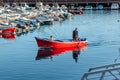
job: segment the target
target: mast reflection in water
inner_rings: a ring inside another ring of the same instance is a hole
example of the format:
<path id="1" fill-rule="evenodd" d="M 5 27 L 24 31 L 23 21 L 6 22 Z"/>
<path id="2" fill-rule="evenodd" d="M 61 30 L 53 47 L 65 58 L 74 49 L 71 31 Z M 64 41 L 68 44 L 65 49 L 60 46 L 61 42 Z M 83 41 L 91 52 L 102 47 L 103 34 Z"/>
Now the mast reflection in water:
<path id="1" fill-rule="evenodd" d="M 38 49 L 38 51 L 37 55 L 35 59 L 38 60 L 42 59 L 46 59 L 50 58 L 52 61 L 53 57 L 53 56 L 65 53 L 66 52 L 72 51 L 73 55 L 73 60 L 74 58 L 76 63 L 78 59 L 78 55 L 80 55 L 81 50 L 87 49 L 86 48 L 86 46 L 79 48 L 66 48 L 54 49 L 50 49 L 52 48 L 48 49 L 42 48 Z"/>

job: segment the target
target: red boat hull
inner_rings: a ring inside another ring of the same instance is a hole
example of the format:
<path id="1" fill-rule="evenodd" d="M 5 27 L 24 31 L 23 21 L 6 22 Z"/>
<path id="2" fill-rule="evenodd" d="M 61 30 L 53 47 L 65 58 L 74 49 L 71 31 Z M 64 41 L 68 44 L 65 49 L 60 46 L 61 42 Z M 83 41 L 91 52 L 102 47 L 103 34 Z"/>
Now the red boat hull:
<path id="1" fill-rule="evenodd" d="M 7 34 L 9 33 L 12 34 L 10 33 L 14 34 L 15 32 L 15 28 L 14 28 L 10 27 L 12 28 L 3 29 L 1 32 L 1 34 Z"/>
<path id="2" fill-rule="evenodd" d="M 2 34 L 2 38 L 7 39 L 15 40 L 13 39 L 15 39 L 15 35 L 13 34 Z"/>
<path id="3" fill-rule="evenodd" d="M 67 48 L 71 47 L 75 48 L 82 47 L 87 45 L 87 41 L 86 40 L 84 41 L 66 41 L 62 42 L 58 41 L 52 41 L 39 38 L 35 37 L 38 47 L 43 47 L 56 48 Z"/>

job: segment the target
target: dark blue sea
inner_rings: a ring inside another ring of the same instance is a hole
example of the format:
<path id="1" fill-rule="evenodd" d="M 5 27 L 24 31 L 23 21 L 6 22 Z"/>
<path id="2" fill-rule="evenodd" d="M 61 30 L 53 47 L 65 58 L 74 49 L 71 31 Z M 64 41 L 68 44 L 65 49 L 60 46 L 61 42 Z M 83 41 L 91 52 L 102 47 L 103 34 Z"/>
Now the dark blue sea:
<path id="1" fill-rule="evenodd" d="M 91 10 L 87 10 L 81 15 L 74 15 L 73 18 L 69 19 L 59 22 L 54 22 L 54 24 L 49 26 L 47 25 L 41 26 L 35 30 L 27 33 L 22 34 L 18 36 L 15 35 L 15 39 L 11 40 L 12 39 L 0 38 L 0 80 L 80 80 L 84 73 L 88 71 L 89 68 L 103 65 L 116 63 L 120 62 L 120 54 L 119 50 L 120 46 L 120 11 L 118 10 L 95 10 L 97 11 Z M 38 53 L 38 48 L 35 39 L 36 36 L 42 38 L 49 38 L 50 35 L 53 35 L 54 39 L 68 39 L 72 38 L 72 31 L 73 31 L 75 27 L 77 27 L 79 32 L 79 36 L 82 38 L 87 38 L 88 42 L 86 49 L 82 50 L 78 56 L 77 59 L 77 63 L 73 57 L 73 55 L 72 51 L 68 51 L 58 55 L 52 56 L 52 61 L 50 57 L 45 58 L 36 60 L 36 57 Z"/>

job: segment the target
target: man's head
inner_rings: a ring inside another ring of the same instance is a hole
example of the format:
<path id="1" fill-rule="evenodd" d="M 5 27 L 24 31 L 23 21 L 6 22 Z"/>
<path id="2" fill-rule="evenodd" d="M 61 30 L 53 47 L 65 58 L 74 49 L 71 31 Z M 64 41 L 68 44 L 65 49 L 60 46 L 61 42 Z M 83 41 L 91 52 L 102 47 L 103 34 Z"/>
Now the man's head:
<path id="1" fill-rule="evenodd" d="M 77 30 L 77 27 L 74 29 Z"/>

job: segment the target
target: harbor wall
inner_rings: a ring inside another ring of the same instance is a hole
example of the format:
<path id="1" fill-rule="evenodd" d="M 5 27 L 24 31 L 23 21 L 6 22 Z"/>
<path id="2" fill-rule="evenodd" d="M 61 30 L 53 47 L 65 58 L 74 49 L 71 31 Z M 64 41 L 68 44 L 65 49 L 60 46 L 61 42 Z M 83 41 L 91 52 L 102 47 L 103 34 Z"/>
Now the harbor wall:
<path id="1" fill-rule="evenodd" d="M 112 3 L 118 3 L 120 6 L 120 0 L 0 0 L 1 3 L 15 3 L 13 2 L 18 3 L 25 2 L 30 5 L 32 6 L 36 6 L 34 5 L 38 2 L 43 2 L 43 4 L 47 4 L 52 5 L 55 3 L 58 3 L 59 5 L 63 5 L 63 4 L 67 6 L 77 6 L 75 7 L 80 6 L 86 7 L 84 6 L 89 5 L 93 5 L 91 6 L 95 7 L 100 4 L 101 4 L 105 7 L 110 7 Z"/>

